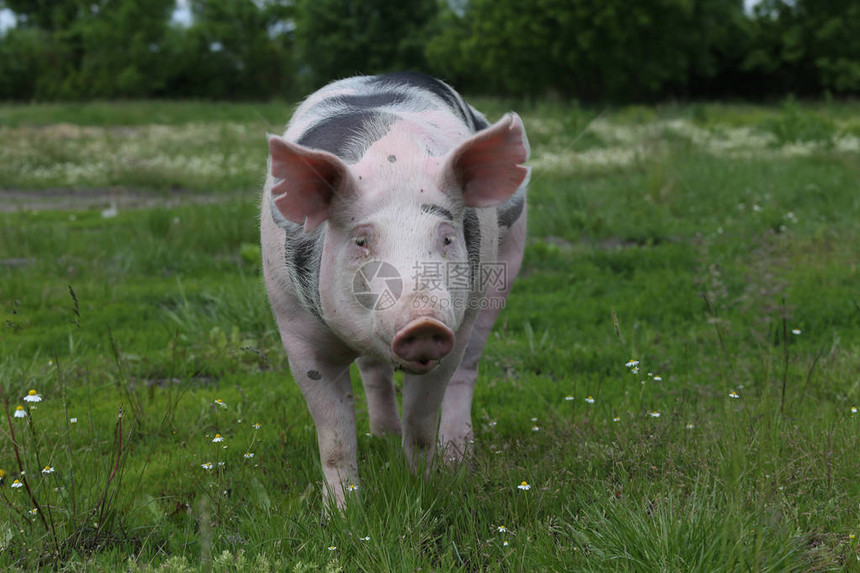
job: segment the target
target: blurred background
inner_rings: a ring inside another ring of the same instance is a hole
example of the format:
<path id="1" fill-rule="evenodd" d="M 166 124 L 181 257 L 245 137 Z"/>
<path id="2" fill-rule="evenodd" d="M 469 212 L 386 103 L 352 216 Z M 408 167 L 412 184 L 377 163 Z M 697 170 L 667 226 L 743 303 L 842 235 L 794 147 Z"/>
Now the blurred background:
<path id="1" fill-rule="evenodd" d="M 860 91 L 860 2 L 849 0 L 416 0 L 0 0 L 0 101 L 34 101 L 145 98 L 247 100 L 297 98 L 335 78 L 403 69 L 421 70 L 440 77 L 467 93 L 530 98 L 545 97 L 619 103 L 715 99 L 773 100 L 790 94 L 808 98 L 856 96 Z"/>

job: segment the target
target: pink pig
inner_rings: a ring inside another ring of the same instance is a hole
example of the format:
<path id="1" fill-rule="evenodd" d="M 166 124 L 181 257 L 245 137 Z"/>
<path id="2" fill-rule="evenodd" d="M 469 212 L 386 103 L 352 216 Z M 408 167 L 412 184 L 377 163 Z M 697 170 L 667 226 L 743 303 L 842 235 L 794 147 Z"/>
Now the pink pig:
<path id="1" fill-rule="evenodd" d="M 480 355 L 520 267 L 526 230 L 527 138 L 520 118 L 512 112 L 492 125 L 445 83 L 415 72 L 338 80 L 313 94 L 296 110 L 283 137 L 269 136 L 269 167 L 262 200 L 261 235 L 265 283 L 292 372 L 303 393 L 316 427 L 326 495 L 340 507 L 358 482 L 356 429 L 350 366 L 356 360 L 365 387 L 372 434 L 402 434 L 402 444 L 413 471 L 422 461 L 428 469 L 438 440 L 447 461 L 458 461 L 469 454 L 472 441 L 471 405 Z M 396 368 L 404 371 L 401 422 L 392 377 Z"/>

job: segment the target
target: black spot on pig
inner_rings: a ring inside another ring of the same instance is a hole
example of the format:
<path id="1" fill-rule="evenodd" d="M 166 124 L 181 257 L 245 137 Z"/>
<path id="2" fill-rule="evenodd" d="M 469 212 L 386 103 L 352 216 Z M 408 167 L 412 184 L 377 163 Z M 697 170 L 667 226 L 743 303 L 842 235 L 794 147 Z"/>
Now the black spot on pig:
<path id="1" fill-rule="evenodd" d="M 481 239 L 480 222 L 474 208 L 466 208 L 464 215 L 464 220 L 463 227 L 465 244 L 467 249 L 468 261 L 470 269 L 471 283 L 474 286 L 478 285 L 478 278 L 481 248 Z"/>
<path id="2" fill-rule="evenodd" d="M 298 138 L 297 143 L 310 148 L 327 151 L 350 163 L 358 162 L 370 146 L 379 139 L 388 133 L 391 124 L 399 118 L 391 113 L 372 110 L 352 110 L 337 114 L 322 120 L 309 128 Z"/>
<path id="3" fill-rule="evenodd" d="M 475 122 L 474 115 L 460 95 L 444 82 L 432 77 L 418 72 L 405 71 L 391 73 L 375 76 L 370 80 L 369 84 L 379 84 L 412 87 L 427 91 L 439 98 L 465 123 L 474 131 L 479 129 Z"/>
<path id="4" fill-rule="evenodd" d="M 309 370 L 307 373 L 308 378 L 312 380 L 320 380 L 322 377 L 319 371 L 315 370 Z"/>
<path id="5" fill-rule="evenodd" d="M 319 292 L 319 276 L 324 240 L 323 226 L 319 227 L 310 233 L 305 233 L 303 226 L 288 221 L 284 226 L 285 232 L 285 263 L 300 300 L 317 318 L 322 316 Z"/>
<path id="6" fill-rule="evenodd" d="M 438 216 L 443 218 L 451 222 L 454 220 L 452 213 L 448 210 L 443 207 L 437 205 L 429 204 L 421 204 L 420 209 L 422 213 L 426 213 Z"/>
<path id="7" fill-rule="evenodd" d="M 368 110 L 383 107 L 392 107 L 406 102 L 410 99 L 407 94 L 395 92 L 383 92 L 379 93 L 342 95 L 334 97 L 329 100 L 325 100 L 326 105 L 334 104 L 352 108 L 358 110 Z"/>
<path id="8" fill-rule="evenodd" d="M 522 213 L 525 205 L 525 192 L 524 188 L 520 188 L 507 200 L 497 206 L 498 225 L 501 227 L 509 228 L 515 223 Z"/>

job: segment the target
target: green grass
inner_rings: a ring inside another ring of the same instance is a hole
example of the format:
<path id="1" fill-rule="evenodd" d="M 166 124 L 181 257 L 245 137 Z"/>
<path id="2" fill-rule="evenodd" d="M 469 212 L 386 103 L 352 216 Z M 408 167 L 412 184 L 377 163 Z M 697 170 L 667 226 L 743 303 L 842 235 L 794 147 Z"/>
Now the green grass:
<path id="1" fill-rule="evenodd" d="M 218 202 L 119 210 L 118 217 L 102 218 L 101 210 L 0 212 L 0 381 L 12 411 L 32 387 L 45 398 L 22 420 L 1 415 L 0 564 L 5 569 L 271 571 L 501 570 L 530 571 L 860 571 L 860 457 L 860 413 L 860 313 L 860 165 L 852 128 L 860 123 L 857 105 L 707 106 L 594 110 L 539 101 L 522 108 L 535 162 L 524 267 L 486 349 L 475 398 L 476 456 L 467 469 L 436 468 L 427 482 L 409 472 L 396 439 L 371 438 L 357 372 L 360 494 L 341 516 L 329 516 L 323 507 L 314 426 L 290 374 L 262 286 L 258 263 L 257 194 L 265 163 L 264 132 L 286 121 L 290 105 L 138 103 L 79 106 L 0 106 L 2 184 L 44 198 L 44 188 L 119 186 L 160 197 L 173 187 L 222 197 Z M 105 152 L 109 166 L 71 180 L 69 168 L 36 178 L 38 166 L 91 165 Z M 88 127 L 55 140 L 58 122 Z M 145 162 L 155 154 L 182 157 L 176 164 Z M 508 103 L 480 102 L 496 118 Z M 32 493 L 10 487 L 13 479 L 26 479 Z M 636 374 L 625 364 L 633 357 L 641 362 Z M 12 446 L 10 426 L 19 447 L 20 467 Z"/>

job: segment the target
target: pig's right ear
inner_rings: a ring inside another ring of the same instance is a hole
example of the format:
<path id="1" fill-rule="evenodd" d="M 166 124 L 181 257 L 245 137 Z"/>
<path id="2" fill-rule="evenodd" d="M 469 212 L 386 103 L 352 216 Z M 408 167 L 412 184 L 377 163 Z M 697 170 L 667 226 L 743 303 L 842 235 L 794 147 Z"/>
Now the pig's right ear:
<path id="1" fill-rule="evenodd" d="M 324 151 L 311 149 L 285 140 L 280 136 L 270 135 L 268 139 L 270 159 L 270 170 L 275 182 L 271 190 L 273 205 L 285 219 L 297 224 L 303 224 L 306 232 L 312 231 L 328 218 L 330 204 L 335 194 L 343 192 L 352 185 L 352 177 L 345 163 L 334 155 Z"/>

